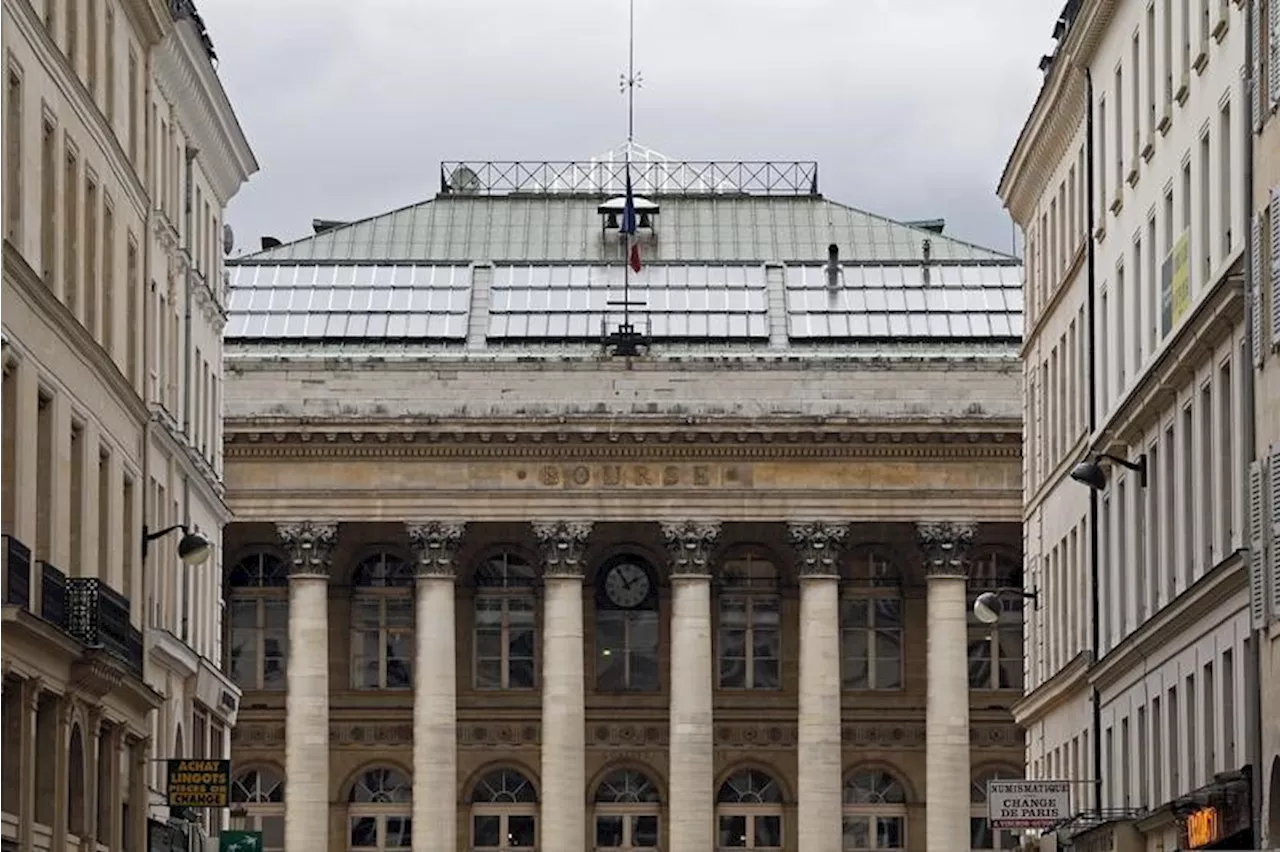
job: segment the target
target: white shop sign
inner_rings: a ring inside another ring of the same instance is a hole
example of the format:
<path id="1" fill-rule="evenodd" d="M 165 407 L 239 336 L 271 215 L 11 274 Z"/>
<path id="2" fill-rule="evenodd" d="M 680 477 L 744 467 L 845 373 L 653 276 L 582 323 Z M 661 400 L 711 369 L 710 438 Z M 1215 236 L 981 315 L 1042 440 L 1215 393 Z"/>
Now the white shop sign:
<path id="1" fill-rule="evenodd" d="M 1070 796 L 1071 782 L 1046 780 L 990 780 L 987 784 L 988 818 L 993 829 L 1047 828 L 1070 816 Z"/>

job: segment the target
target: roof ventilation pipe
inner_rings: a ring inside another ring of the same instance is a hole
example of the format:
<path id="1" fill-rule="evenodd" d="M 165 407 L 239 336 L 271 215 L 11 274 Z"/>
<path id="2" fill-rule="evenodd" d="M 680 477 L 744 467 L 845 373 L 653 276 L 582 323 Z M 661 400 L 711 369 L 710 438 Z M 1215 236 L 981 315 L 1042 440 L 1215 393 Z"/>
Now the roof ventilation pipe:
<path id="1" fill-rule="evenodd" d="M 832 290 L 838 289 L 840 282 L 840 275 L 841 269 L 839 261 L 839 247 L 834 243 L 829 245 L 828 250 L 828 259 L 825 268 L 827 283 L 827 287 Z"/>
<path id="2" fill-rule="evenodd" d="M 922 239 L 922 272 L 923 282 L 926 286 L 930 284 L 930 272 L 931 252 L 932 244 L 929 238 Z"/>

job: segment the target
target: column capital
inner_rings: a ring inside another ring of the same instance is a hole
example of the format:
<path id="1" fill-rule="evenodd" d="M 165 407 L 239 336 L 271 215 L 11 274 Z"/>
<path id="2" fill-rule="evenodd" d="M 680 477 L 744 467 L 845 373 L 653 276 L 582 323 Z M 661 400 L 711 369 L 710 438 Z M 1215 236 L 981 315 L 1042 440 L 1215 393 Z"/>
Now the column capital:
<path id="1" fill-rule="evenodd" d="M 720 537 L 721 521 L 687 521 L 660 522 L 660 528 L 670 560 L 672 574 L 709 574 L 710 555 Z"/>
<path id="2" fill-rule="evenodd" d="M 835 575 L 839 573 L 838 559 L 846 543 L 849 531 L 849 524 L 820 521 L 788 522 L 788 538 L 800 557 L 799 570 L 800 575 Z"/>
<path id="3" fill-rule="evenodd" d="M 972 522 L 945 522 L 932 521 L 917 523 L 917 542 L 922 552 L 926 576 L 942 576 L 963 577 L 967 575 L 970 550 L 977 531 L 977 524 Z"/>
<path id="4" fill-rule="evenodd" d="M 583 572 L 582 562 L 587 540 L 593 528 L 592 522 L 582 521 L 553 521 L 549 522 L 533 522 L 532 527 L 541 552 L 544 576 L 581 576 Z"/>
<path id="5" fill-rule="evenodd" d="M 466 523 L 456 522 L 426 521 L 406 524 L 408 535 L 416 560 L 415 572 L 417 576 L 454 577 L 456 572 L 455 560 L 461 539 L 465 531 Z"/>
<path id="6" fill-rule="evenodd" d="M 329 576 L 332 552 L 337 540 L 338 523 L 334 522 L 323 522 L 301 521 L 276 524 L 278 538 L 290 557 L 289 575 L 300 575 Z"/>

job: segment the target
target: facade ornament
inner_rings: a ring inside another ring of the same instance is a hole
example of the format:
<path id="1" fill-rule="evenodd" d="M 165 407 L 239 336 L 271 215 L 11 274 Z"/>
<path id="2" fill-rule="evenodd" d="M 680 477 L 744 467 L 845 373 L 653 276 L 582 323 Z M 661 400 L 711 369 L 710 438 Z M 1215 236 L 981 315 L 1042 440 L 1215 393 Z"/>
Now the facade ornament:
<path id="1" fill-rule="evenodd" d="M 798 569 L 801 575 L 839 575 L 838 561 L 845 546 L 849 531 L 849 524 L 812 521 L 810 522 L 788 522 L 788 538 L 799 557 Z"/>
<path id="2" fill-rule="evenodd" d="M 660 528 L 670 560 L 672 574 L 709 574 L 710 555 L 718 541 L 722 524 L 718 521 L 690 521 L 662 522 Z"/>
<path id="3" fill-rule="evenodd" d="M 455 560 L 460 542 L 465 530 L 466 523 L 429 521 L 428 522 L 408 523 L 406 526 L 412 549 L 416 558 L 415 572 L 417 576 L 451 577 L 455 575 Z"/>
<path id="4" fill-rule="evenodd" d="M 977 531 L 977 524 L 969 522 L 922 522 L 917 524 L 917 540 L 922 553 L 926 576 L 967 577 L 970 550 Z"/>
<path id="5" fill-rule="evenodd" d="M 275 526 L 282 545 L 289 555 L 289 575 L 306 575 L 329 576 L 332 552 L 337 540 L 338 523 L 334 522 L 322 522 L 303 521 L 279 523 Z"/>
<path id="6" fill-rule="evenodd" d="M 542 554 L 544 576 L 580 576 L 583 572 L 582 562 L 587 540 L 592 530 L 592 522 L 568 521 L 534 522 L 532 526 Z"/>

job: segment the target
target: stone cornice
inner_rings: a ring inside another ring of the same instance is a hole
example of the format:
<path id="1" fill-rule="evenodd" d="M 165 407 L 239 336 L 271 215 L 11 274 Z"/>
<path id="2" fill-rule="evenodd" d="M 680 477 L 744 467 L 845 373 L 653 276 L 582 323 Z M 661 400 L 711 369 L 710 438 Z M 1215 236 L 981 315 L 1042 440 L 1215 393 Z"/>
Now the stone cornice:
<path id="1" fill-rule="evenodd" d="M 144 402 L 105 351 L 70 311 L 39 278 L 14 246 L 6 239 L 3 246 L 3 267 L 6 284 L 12 284 L 17 295 L 26 301 L 55 329 L 70 351 L 76 354 L 97 377 L 101 384 L 133 419 L 140 428 L 150 415 Z M 21 341 L 21 330 L 14 329 L 14 337 Z"/>
<path id="2" fill-rule="evenodd" d="M 155 76 L 162 93 L 174 105 L 191 144 L 200 151 L 198 159 L 221 206 L 225 206 L 258 166 L 220 81 L 207 56 L 190 19 L 176 21 L 172 30 L 156 53 Z"/>
<path id="3" fill-rule="evenodd" d="M 218 476 L 211 464 L 188 442 L 172 419 L 157 408 L 150 418 L 159 426 L 150 433 L 171 457 L 178 459 L 188 480 L 194 483 L 201 493 L 204 503 L 218 518 L 221 525 L 230 522 L 232 514 L 225 500 L 225 484 Z"/>
<path id="4" fill-rule="evenodd" d="M 171 24 L 172 19 L 166 0 L 123 0 L 122 6 L 132 23 L 142 37 L 143 44 L 148 47 L 160 41 Z"/>
<path id="5" fill-rule="evenodd" d="M 332 430 L 226 423 L 225 459 L 285 457 L 296 458 L 655 458 L 836 458 L 859 457 L 906 458 L 1019 458 L 1023 448 L 1020 422 L 982 424 L 978 427 L 957 424 L 957 428 L 862 428 L 842 426 L 784 426 L 763 431 L 756 423 L 693 428 L 656 428 L 650 424 L 634 427 L 615 421 L 598 427 L 560 424 L 538 430 L 536 423 L 443 426 L 426 430 L 409 426 L 335 424 Z"/>
<path id="6" fill-rule="evenodd" d="M 1025 728 L 1039 721 L 1073 695 L 1076 689 L 1086 684 L 1091 656 L 1086 650 L 1079 653 L 1049 678 L 1016 702 L 1011 708 L 1016 724 Z"/>

